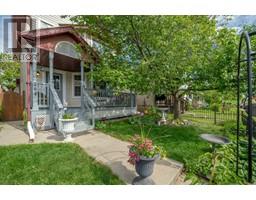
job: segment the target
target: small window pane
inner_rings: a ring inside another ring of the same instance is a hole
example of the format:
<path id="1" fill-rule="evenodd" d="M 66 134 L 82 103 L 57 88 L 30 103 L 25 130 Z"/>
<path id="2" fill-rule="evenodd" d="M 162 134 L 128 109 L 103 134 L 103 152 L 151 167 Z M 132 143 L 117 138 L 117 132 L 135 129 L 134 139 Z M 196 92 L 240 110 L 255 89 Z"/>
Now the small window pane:
<path id="1" fill-rule="evenodd" d="M 75 48 L 75 46 L 71 43 L 69 43 L 64 41 L 60 43 L 59 43 L 56 48 L 55 51 L 58 53 L 68 56 L 75 58 L 79 58 L 79 54 Z"/>
<path id="2" fill-rule="evenodd" d="M 81 75 L 75 75 L 73 76 L 74 82 L 74 96 L 81 96 Z"/>
<path id="3" fill-rule="evenodd" d="M 81 81 L 81 75 L 75 75 L 74 78 L 76 80 Z"/>
<path id="4" fill-rule="evenodd" d="M 75 86 L 74 89 L 75 89 L 74 92 L 74 96 L 81 96 L 81 87 L 79 86 Z"/>

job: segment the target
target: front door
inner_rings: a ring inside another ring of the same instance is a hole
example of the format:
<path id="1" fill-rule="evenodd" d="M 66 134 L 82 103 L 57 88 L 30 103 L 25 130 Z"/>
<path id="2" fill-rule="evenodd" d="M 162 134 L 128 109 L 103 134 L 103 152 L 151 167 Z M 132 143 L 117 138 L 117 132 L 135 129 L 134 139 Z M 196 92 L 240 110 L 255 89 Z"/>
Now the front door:
<path id="1" fill-rule="evenodd" d="M 53 73 L 53 82 L 54 88 L 56 91 L 62 103 L 63 103 L 63 81 L 62 74 L 57 73 Z M 49 74 L 47 71 L 47 84 L 49 81 Z"/>

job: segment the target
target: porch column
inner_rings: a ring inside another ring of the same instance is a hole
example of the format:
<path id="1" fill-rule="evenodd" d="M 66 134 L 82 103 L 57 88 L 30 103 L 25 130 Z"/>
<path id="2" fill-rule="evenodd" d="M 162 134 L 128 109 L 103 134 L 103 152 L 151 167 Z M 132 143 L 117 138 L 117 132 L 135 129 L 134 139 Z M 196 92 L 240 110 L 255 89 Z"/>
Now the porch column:
<path id="1" fill-rule="evenodd" d="M 53 66 L 54 52 L 49 51 L 49 90 L 50 88 L 53 84 Z M 51 123 L 52 129 L 54 126 L 54 118 L 53 103 L 53 98 L 50 98 L 49 104 L 50 108 L 50 113 Z M 53 97 L 52 95 L 49 96 Z"/>
<path id="2" fill-rule="evenodd" d="M 93 75 L 91 75 L 90 82 L 90 86 L 92 90 L 93 88 Z M 90 64 L 90 70 L 92 74 L 93 71 L 93 64 Z"/>
<path id="3" fill-rule="evenodd" d="M 39 110 L 38 101 L 38 88 L 39 90 L 37 83 L 37 61 L 36 57 L 37 53 L 37 49 L 35 48 L 33 48 L 32 53 L 32 57 L 31 55 L 32 61 L 32 89 L 33 93 L 32 104 L 32 109 L 35 110 Z"/>
<path id="4" fill-rule="evenodd" d="M 84 98 L 83 94 L 83 90 L 84 78 L 84 61 L 81 60 L 80 64 L 81 72 L 81 108 L 84 101 L 83 96 Z"/>
<path id="5" fill-rule="evenodd" d="M 49 82 L 51 86 L 53 83 L 53 66 L 54 52 L 50 51 L 49 54 Z"/>

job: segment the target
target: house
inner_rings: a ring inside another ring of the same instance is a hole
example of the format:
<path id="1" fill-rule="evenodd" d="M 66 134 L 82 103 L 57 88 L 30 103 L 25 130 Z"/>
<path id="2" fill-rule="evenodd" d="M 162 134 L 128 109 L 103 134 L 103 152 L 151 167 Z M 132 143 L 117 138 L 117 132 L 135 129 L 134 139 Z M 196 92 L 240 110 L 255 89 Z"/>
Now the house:
<path id="1" fill-rule="evenodd" d="M 173 112 L 174 103 L 174 99 L 173 96 L 169 95 L 170 96 L 160 95 L 155 95 L 151 93 L 152 94 L 144 95 L 136 95 L 136 97 L 137 109 L 142 112 L 149 107 L 154 106 L 159 108 L 162 107 L 168 107 L 169 111 L 169 112 Z M 180 109 L 183 114 L 187 109 L 190 99 L 186 97 L 184 97 L 180 102 Z"/>
<path id="2" fill-rule="evenodd" d="M 13 16 L 13 21 L 17 28 L 15 40 L 18 46 L 15 51 L 21 51 L 25 55 L 30 53 L 37 58 L 29 61 L 23 61 L 21 68 L 20 86 L 20 90 L 25 93 L 25 108 L 27 109 L 28 119 L 31 123 L 33 130 L 45 130 L 55 128 L 58 132 L 62 132 L 62 124 L 60 120 L 64 113 L 71 113 L 77 116 L 78 120 L 75 125 L 75 132 L 80 132 L 95 128 L 95 119 L 104 119 L 121 117 L 136 114 L 136 100 L 135 95 L 129 92 L 125 92 L 116 94 L 112 90 L 102 87 L 98 87 L 94 82 L 93 78 L 89 78 L 88 73 L 93 70 L 93 66 L 98 62 L 100 58 L 97 52 L 92 46 L 92 42 L 87 36 L 81 35 L 69 21 L 63 19 L 58 16 Z M 27 49 L 21 46 L 21 41 L 26 41 L 32 48 L 32 52 L 28 52 Z M 78 44 L 80 48 L 80 51 L 75 50 Z M 18 24 L 22 22 L 23 26 Z"/>

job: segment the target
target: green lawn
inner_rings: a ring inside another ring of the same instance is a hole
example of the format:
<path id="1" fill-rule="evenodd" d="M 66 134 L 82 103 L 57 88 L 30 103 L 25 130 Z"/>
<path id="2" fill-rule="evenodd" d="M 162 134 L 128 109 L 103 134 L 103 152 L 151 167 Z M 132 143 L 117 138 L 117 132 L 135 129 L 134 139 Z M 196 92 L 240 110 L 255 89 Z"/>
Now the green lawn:
<path id="1" fill-rule="evenodd" d="M 0 148 L 0 184 L 124 184 L 117 177 L 113 175 L 110 169 L 98 163 L 90 157 L 76 144 L 33 144 L 29 145 L 2 146 Z"/>
<path id="2" fill-rule="evenodd" d="M 149 123 L 145 126 L 145 130 L 149 130 L 151 127 L 151 130 L 148 137 L 154 140 L 155 144 L 162 145 L 166 149 L 168 157 L 184 163 L 188 167 L 194 163 L 199 156 L 206 152 L 211 150 L 210 145 L 199 137 L 200 134 L 205 133 L 223 134 L 223 126 L 218 125 L 214 125 L 211 121 L 202 119 L 192 119 L 193 125 L 189 126 L 182 126 L 178 127 L 172 126 L 161 126 L 153 125 Z M 110 135 L 118 138 L 124 140 L 128 140 L 131 136 L 135 134 L 139 134 L 141 128 L 137 125 L 133 125 L 127 120 L 105 122 L 107 125 L 101 127 L 100 130 Z"/>

